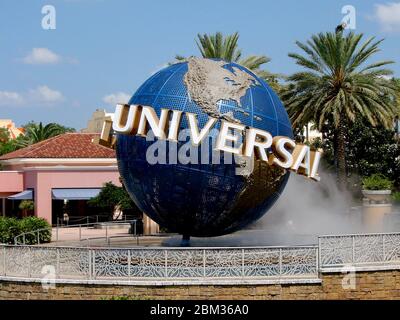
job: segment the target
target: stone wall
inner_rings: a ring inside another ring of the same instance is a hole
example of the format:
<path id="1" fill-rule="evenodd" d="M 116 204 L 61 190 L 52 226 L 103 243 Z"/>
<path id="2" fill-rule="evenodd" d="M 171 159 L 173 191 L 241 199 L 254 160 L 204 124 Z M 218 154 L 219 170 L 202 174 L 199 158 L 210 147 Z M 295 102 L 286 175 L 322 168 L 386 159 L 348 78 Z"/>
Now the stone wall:
<path id="1" fill-rule="evenodd" d="M 342 285 L 343 273 L 325 273 L 321 275 L 322 283 L 308 284 L 248 285 L 217 285 L 163 286 L 88 285 L 66 284 L 57 284 L 55 289 L 43 290 L 40 283 L 0 281 L 0 299 L 104 299 L 119 296 L 129 296 L 138 299 L 400 299 L 400 270 L 390 271 L 356 272 L 356 288 L 344 290 Z"/>

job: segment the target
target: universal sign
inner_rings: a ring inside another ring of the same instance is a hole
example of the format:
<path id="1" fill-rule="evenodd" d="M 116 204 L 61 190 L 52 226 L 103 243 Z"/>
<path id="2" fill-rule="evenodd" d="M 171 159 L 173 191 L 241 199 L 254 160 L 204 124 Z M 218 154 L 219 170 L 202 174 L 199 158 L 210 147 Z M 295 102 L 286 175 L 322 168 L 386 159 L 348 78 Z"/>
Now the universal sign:
<path id="1" fill-rule="evenodd" d="M 162 109 L 159 118 L 152 107 L 139 105 L 117 104 L 113 122 L 104 125 L 100 143 L 110 142 L 111 125 L 114 132 L 118 134 L 136 135 L 145 137 L 150 129 L 156 138 L 177 142 L 181 119 L 185 116 L 188 123 L 191 143 L 195 146 L 200 145 L 203 139 L 207 137 L 211 129 L 221 120 L 221 124 L 216 144 L 216 150 L 250 158 L 254 156 L 270 165 L 293 171 L 314 180 L 319 181 L 318 168 L 322 152 L 311 150 L 308 145 L 296 144 L 291 138 L 284 136 L 272 136 L 269 132 L 259 129 L 246 126 L 242 124 L 210 117 L 203 128 L 199 128 L 196 114 L 176 110 Z M 238 132 L 243 135 L 243 142 L 237 147 L 232 147 L 232 143 L 238 143 L 238 135 L 233 135 L 232 132 Z"/>

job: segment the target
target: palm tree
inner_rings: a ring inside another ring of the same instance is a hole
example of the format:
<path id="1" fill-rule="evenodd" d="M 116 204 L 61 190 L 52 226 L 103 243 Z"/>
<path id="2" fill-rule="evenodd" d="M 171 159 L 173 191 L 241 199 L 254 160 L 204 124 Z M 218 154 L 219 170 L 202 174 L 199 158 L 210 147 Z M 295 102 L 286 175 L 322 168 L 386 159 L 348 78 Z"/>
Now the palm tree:
<path id="1" fill-rule="evenodd" d="M 357 117 L 364 117 L 373 126 L 381 124 L 387 127 L 391 127 L 396 108 L 395 103 L 395 86 L 392 81 L 387 80 L 387 76 L 393 73 L 389 69 L 380 68 L 393 62 L 391 61 L 381 61 L 366 65 L 367 60 L 379 51 L 379 45 L 383 40 L 375 41 L 373 36 L 360 45 L 363 34 L 348 33 L 345 37 L 341 31 L 334 33 L 321 33 L 313 36 L 307 43 L 296 42 L 297 46 L 306 54 L 289 53 L 289 57 L 293 58 L 299 66 L 304 67 L 306 70 L 294 74 L 288 78 L 290 84 L 283 96 L 290 117 L 294 126 L 301 126 L 313 120 L 320 131 L 326 123 L 332 126 L 336 143 L 336 150 L 337 174 L 340 185 L 344 188 L 346 181 L 346 165 L 345 146 L 347 126 L 351 124 Z"/>
<path id="2" fill-rule="evenodd" d="M 39 124 L 34 123 L 30 123 L 26 128 L 26 133 L 24 139 L 22 139 L 17 143 L 22 147 L 24 147 L 32 144 L 37 143 L 66 132 L 63 127 L 58 124 L 54 123 L 50 123 L 44 126 L 41 121 Z"/>
<path id="3" fill-rule="evenodd" d="M 397 97 L 396 102 L 397 100 L 397 112 L 400 117 L 400 79 L 398 78 L 393 78 L 392 80 L 397 88 Z"/>
<path id="4" fill-rule="evenodd" d="M 222 59 L 229 62 L 235 62 L 247 68 L 265 80 L 276 90 L 280 90 L 278 79 L 283 76 L 277 74 L 273 74 L 263 69 L 262 66 L 270 61 L 270 58 L 264 55 L 259 56 L 257 55 L 251 55 L 242 59 L 242 53 L 238 46 L 239 33 L 238 32 L 225 36 L 221 32 L 217 32 L 211 35 L 205 34 L 198 34 L 197 37 L 196 43 L 202 57 L 205 58 L 211 58 Z M 178 63 L 184 61 L 188 58 L 177 54 L 175 58 Z"/>

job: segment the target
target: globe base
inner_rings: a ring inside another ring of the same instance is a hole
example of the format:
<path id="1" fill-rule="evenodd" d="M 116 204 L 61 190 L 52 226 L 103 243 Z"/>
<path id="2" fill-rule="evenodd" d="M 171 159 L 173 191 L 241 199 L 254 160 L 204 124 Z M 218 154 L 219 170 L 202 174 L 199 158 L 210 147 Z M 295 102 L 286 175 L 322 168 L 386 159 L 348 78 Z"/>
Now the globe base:
<path id="1" fill-rule="evenodd" d="M 182 235 L 181 246 L 182 247 L 189 247 L 190 245 L 190 236 L 188 235 Z"/>

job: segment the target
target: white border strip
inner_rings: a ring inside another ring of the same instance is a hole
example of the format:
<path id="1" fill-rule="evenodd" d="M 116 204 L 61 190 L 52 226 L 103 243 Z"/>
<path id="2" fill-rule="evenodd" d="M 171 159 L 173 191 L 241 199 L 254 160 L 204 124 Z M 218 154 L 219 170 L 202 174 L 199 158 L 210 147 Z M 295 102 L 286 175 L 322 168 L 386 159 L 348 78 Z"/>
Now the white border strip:
<path id="1" fill-rule="evenodd" d="M 51 279 L 51 282 L 57 284 L 97 285 L 115 285 L 138 286 L 176 286 L 181 285 L 188 286 L 205 285 L 203 286 L 214 285 L 265 285 L 288 284 L 318 284 L 322 282 L 322 279 L 313 277 L 307 278 L 298 278 L 294 277 L 292 278 L 262 279 L 223 279 L 219 278 L 207 279 L 191 279 L 179 280 L 181 279 L 167 280 L 160 279 L 154 280 L 116 280 L 98 279 L 94 280 L 76 279 Z M 39 278 L 27 278 L 7 276 L 0 276 L 0 286 L 2 281 L 18 282 L 31 283 L 42 283 L 44 280 L 47 284 L 49 280 L 45 280 Z"/>
<path id="2" fill-rule="evenodd" d="M 345 273 L 349 272 L 349 268 L 351 268 L 356 272 L 366 272 L 381 271 L 400 270 L 400 265 L 398 264 L 394 264 L 386 263 L 388 264 L 368 265 L 354 265 L 350 264 L 342 266 L 332 267 L 321 267 L 319 271 L 322 273 Z"/>

